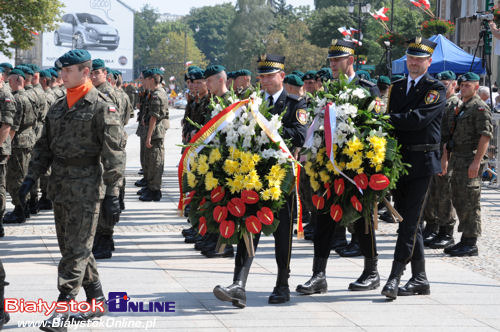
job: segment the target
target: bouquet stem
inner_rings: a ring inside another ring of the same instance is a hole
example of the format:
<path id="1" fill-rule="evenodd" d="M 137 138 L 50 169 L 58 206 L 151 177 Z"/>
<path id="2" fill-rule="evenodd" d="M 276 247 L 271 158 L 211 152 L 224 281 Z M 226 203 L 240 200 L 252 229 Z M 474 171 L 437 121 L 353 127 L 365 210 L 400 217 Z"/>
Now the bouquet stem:
<path id="1" fill-rule="evenodd" d="M 255 255 L 255 250 L 252 236 L 248 232 L 244 232 L 243 234 L 243 238 L 245 243 L 249 258 L 250 257 L 254 257 Z"/>
<path id="2" fill-rule="evenodd" d="M 222 238 L 222 236 L 219 236 L 218 239 L 215 250 L 218 253 L 223 253 L 225 249 L 226 245 L 226 243 L 223 243 Z"/>
<path id="3" fill-rule="evenodd" d="M 396 209 L 392 206 L 388 200 L 384 197 L 384 203 L 394 219 L 397 221 L 395 222 L 402 222 L 403 220 L 402 216 L 400 215 Z"/>

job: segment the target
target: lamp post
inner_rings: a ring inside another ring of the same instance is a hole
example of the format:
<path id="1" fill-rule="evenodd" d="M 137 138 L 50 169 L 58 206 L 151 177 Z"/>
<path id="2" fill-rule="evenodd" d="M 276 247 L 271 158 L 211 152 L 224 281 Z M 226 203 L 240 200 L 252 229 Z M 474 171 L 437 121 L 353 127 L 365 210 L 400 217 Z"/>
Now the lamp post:
<path id="1" fill-rule="evenodd" d="M 369 13 L 371 8 L 371 4 L 368 3 L 363 0 L 357 0 L 355 1 L 351 0 L 351 1 L 348 6 L 348 10 L 350 14 L 353 14 L 355 9 L 355 5 L 358 5 L 358 21 L 359 41 L 363 40 L 362 39 L 362 30 L 361 32 L 363 18 L 362 15 L 363 14 Z M 359 64 L 358 52 L 356 52 L 356 70 L 358 70 Z M 358 45 L 356 48 L 359 48 L 359 43 Z"/>
<path id="2" fill-rule="evenodd" d="M 392 70 L 391 53 L 391 49 L 392 49 L 390 41 L 387 40 L 383 42 L 386 48 L 386 60 L 387 64 L 386 65 L 388 71 L 388 75 L 392 80 Z"/>

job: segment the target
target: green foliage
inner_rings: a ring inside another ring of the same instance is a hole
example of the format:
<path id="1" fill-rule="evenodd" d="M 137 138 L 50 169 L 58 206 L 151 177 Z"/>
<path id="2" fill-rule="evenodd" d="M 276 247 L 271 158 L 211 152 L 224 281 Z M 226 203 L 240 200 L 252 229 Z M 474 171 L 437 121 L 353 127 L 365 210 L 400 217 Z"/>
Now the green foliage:
<path id="1" fill-rule="evenodd" d="M 62 2 L 58 0 L 0 0 L 0 52 L 10 56 L 12 55 L 8 48 L 13 47 L 24 49 L 28 49 L 33 45 L 34 37 L 33 33 L 38 33 L 55 30 L 57 27 L 57 23 L 60 19 L 61 15 Z M 9 44 L 7 40 L 12 37 L 12 42 Z"/>

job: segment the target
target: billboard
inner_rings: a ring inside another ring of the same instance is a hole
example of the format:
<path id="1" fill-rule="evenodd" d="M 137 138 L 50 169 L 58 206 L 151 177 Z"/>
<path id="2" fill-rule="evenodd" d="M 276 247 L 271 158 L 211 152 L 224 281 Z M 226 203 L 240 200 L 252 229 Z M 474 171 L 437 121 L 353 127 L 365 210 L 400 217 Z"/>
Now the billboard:
<path id="1" fill-rule="evenodd" d="M 133 40 L 134 14 L 131 9 L 118 0 L 62 0 L 65 6 L 62 10 L 62 21 L 54 32 L 43 33 L 42 60 L 43 68 L 52 67 L 59 56 L 68 51 L 75 48 L 87 49 L 91 54 L 93 58 L 102 58 L 108 67 L 122 72 L 124 80 L 133 80 Z"/>

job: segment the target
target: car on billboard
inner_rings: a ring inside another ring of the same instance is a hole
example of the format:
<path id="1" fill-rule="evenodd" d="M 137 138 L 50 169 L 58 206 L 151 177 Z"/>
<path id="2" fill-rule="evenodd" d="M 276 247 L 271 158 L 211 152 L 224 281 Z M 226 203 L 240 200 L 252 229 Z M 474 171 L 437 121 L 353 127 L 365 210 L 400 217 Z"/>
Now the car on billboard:
<path id="1" fill-rule="evenodd" d="M 54 43 L 56 46 L 60 46 L 64 43 L 70 43 L 72 48 L 82 48 L 86 49 L 91 48 L 99 48 L 104 47 L 110 50 L 118 49 L 120 38 L 118 30 L 99 17 L 95 15 L 87 13 L 70 13 L 64 15 L 62 18 L 62 22 L 59 27 L 54 33 Z"/>

